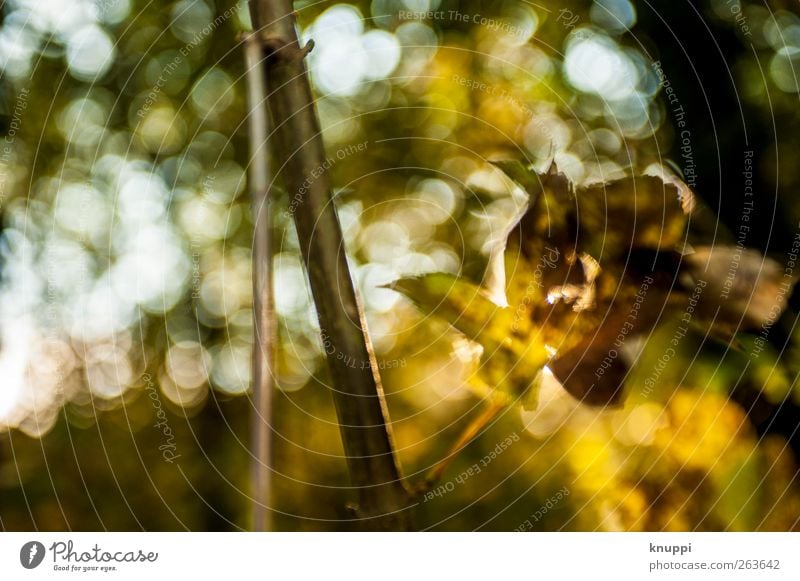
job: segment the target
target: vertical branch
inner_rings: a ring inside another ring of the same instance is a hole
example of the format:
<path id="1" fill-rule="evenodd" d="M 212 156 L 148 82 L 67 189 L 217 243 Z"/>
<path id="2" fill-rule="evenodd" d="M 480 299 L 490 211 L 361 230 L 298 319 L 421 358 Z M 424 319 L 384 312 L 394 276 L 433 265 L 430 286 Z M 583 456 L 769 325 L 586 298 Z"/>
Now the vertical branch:
<path id="1" fill-rule="evenodd" d="M 278 157 L 291 202 L 290 208 L 296 227 L 324 340 L 331 376 L 334 401 L 352 484 L 358 491 L 358 505 L 355 512 L 367 528 L 378 530 L 408 530 L 412 528 L 409 509 L 411 497 L 402 483 L 391 437 L 377 364 L 366 331 L 366 326 L 351 277 L 340 226 L 333 202 L 330 178 L 325 168 L 325 154 L 304 60 L 309 47 L 301 50 L 295 27 L 291 0 L 249 0 L 254 27 L 267 56 L 265 68 L 270 88 L 269 105 L 275 125 Z"/>
<path id="2" fill-rule="evenodd" d="M 250 163 L 248 167 L 254 228 L 253 243 L 253 316 L 254 320 L 253 373 L 253 408 L 251 429 L 252 461 L 253 528 L 256 532 L 271 530 L 272 416 L 272 394 L 274 386 L 275 353 L 277 336 L 273 294 L 272 217 L 269 189 L 270 170 L 267 143 L 268 120 L 263 67 L 263 52 L 260 44 L 252 35 L 244 39 L 248 108 Z"/>

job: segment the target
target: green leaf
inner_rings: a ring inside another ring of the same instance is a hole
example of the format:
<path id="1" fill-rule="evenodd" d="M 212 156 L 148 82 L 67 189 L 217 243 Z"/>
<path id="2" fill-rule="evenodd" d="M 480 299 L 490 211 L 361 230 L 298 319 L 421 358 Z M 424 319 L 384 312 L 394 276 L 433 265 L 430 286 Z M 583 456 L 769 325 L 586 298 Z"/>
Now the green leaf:
<path id="1" fill-rule="evenodd" d="M 527 166 L 516 160 L 494 160 L 490 162 L 502 171 L 512 180 L 517 183 L 534 199 L 543 188 L 543 177 L 536 173 L 531 166 Z"/>
<path id="2" fill-rule="evenodd" d="M 479 381 L 512 400 L 524 397 L 526 407 L 535 408 L 537 399 L 538 374 L 547 362 L 549 357 L 543 345 L 536 341 L 528 341 L 512 332 L 512 314 L 510 309 L 498 306 L 487 297 L 483 289 L 472 283 L 449 274 L 435 273 L 417 277 L 400 279 L 391 284 L 391 288 L 409 297 L 422 312 L 447 322 L 467 337 L 483 346 L 482 360 L 479 371 Z"/>
<path id="3" fill-rule="evenodd" d="M 507 339 L 511 321 L 508 311 L 491 301 L 480 287 L 470 282 L 445 273 L 434 273 L 417 277 L 403 278 L 392 283 L 389 287 L 407 296 L 424 314 L 435 316 L 445 321 L 469 338 L 490 349 L 497 347 Z"/>

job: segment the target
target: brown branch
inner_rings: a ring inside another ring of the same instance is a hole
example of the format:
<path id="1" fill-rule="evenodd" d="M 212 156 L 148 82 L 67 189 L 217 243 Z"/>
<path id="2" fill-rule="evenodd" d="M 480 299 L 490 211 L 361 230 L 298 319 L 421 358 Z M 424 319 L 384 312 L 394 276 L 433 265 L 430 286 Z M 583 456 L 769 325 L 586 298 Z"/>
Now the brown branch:
<path id="1" fill-rule="evenodd" d="M 266 76 L 270 87 L 269 106 L 276 128 L 277 155 L 282 167 L 282 175 L 292 203 L 290 207 L 295 223 L 325 343 L 332 347 L 327 349 L 334 401 L 352 484 L 358 491 L 358 505 L 355 510 L 355 516 L 363 520 L 364 527 L 375 530 L 408 530 L 412 528 L 410 510 L 412 500 L 401 479 L 388 424 L 388 419 L 375 357 L 366 333 L 366 326 L 349 270 L 341 229 L 332 199 L 331 181 L 325 169 L 325 154 L 304 59 L 309 48 L 300 48 L 295 28 L 292 4 L 289 0 L 249 0 L 254 27 L 262 40 L 266 56 Z"/>
<path id="2" fill-rule="evenodd" d="M 253 257 L 253 319 L 254 324 L 253 369 L 253 411 L 251 419 L 253 503 L 253 530 L 258 531 L 271 531 L 272 421 L 272 394 L 274 387 L 275 354 L 277 332 L 273 293 L 272 244 L 272 215 L 269 191 L 270 173 L 267 138 L 268 122 L 263 64 L 263 52 L 259 41 L 248 35 L 244 40 L 248 102 L 249 143 L 251 160 L 248 169 L 254 228 L 252 253 Z"/>

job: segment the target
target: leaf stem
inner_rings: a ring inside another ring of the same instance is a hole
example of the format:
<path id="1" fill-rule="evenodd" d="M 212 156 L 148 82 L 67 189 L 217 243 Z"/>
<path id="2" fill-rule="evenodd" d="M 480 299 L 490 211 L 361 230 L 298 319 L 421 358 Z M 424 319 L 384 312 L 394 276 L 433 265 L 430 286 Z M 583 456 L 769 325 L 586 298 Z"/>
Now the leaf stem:
<path id="1" fill-rule="evenodd" d="M 447 455 L 435 465 L 428 473 L 423 484 L 423 490 L 428 490 L 441 479 L 446 470 L 458 454 L 480 434 L 483 430 L 500 412 L 509 406 L 505 403 L 491 402 L 479 415 L 470 422 L 450 449 Z"/>

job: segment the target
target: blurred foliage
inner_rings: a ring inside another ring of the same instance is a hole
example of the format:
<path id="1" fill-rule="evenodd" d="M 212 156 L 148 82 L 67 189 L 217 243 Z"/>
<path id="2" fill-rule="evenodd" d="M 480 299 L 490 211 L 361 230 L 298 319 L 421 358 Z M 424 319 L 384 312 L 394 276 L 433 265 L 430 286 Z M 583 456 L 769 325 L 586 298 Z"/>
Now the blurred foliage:
<path id="1" fill-rule="evenodd" d="M 439 495 L 418 505 L 420 527 L 442 530 L 514 530 L 529 521 L 533 530 L 787 530 L 798 528 L 800 494 L 797 488 L 798 356 L 792 308 L 772 326 L 738 338 L 733 350 L 695 330 L 653 380 L 662 352 L 645 350 L 627 379 L 628 402 L 620 409 L 595 409 L 574 400 L 542 366 L 541 345 L 492 335 L 481 324 L 501 315 L 483 290 L 495 251 L 529 201 L 524 175 L 508 176 L 491 161 L 514 159 L 542 174 L 553 162 L 579 189 L 642 173 L 653 164 L 672 167 L 711 206 L 710 237 L 727 228 L 729 245 L 740 240 L 745 146 L 723 132 L 709 144 L 706 111 L 692 106 L 715 88 L 703 85 L 661 37 L 670 32 L 646 3 L 611 0 L 547 3 L 465 0 L 376 0 L 360 2 L 296 2 L 302 34 L 317 42 L 309 60 L 340 216 L 382 373 L 399 454 L 408 478 L 419 481 L 500 386 L 516 398 L 536 380 L 538 392 L 529 406 L 510 406 L 447 469 Z M 228 0 L 183 0 L 153 5 L 142 0 L 11 0 L 2 5 L 0 200 L 3 215 L 0 347 L 0 527 L 6 530 L 236 529 L 249 527 L 248 395 L 251 351 L 250 210 L 246 195 L 247 133 L 243 58 L 238 35 L 249 27 L 246 5 Z M 344 530 L 349 487 L 317 327 L 280 178 L 276 190 L 276 301 L 281 324 L 275 422 L 276 528 L 283 530 Z M 742 2 L 749 35 L 724 1 L 705 0 L 695 14 L 678 7 L 688 30 L 709 23 L 699 43 L 725 38 L 727 60 L 752 131 L 753 168 L 760 195 L 776 197 L 755 211 L 783 236 L 777 248 L 748 233 L 742 244 L 770 251 L 780 267 L 793 268 L 797 214 L 796 112 L 800 19 L 795 4 Z M 443 297 L 456 279 L 468 306 L 428 304 L 429 317 L 387 284 L 398 281 L 435 281 Z M 607 243 L 606 271 L 625 270 L 624 223 L 620 218 L 588 234 L 588 246 Z M 682 158 L 683 137 L 665 82 L 669 81 L 686 109 L 694 159 Z M 660 326 L 648 343 L 667 345 L 676 330 Z M 496 347 L 490 374 L 477 373 L 487 346 Z M 466 483 L 454 480 L 477 464 Z M 726 109 L 717 126 L 736 118 Z M 722 145 L 726 163 L 713 165 Z M 724 192 L 715 180 L 725 170 Z"/>

